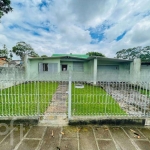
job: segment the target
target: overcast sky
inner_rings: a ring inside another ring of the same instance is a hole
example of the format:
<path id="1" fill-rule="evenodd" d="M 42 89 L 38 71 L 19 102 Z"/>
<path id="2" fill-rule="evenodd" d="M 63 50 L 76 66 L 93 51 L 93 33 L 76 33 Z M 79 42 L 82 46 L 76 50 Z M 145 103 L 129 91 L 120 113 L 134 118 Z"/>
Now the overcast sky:
<path id="1" fill-rule="evenodd" d="M 1 18 L 0 29 L 0 49 L 5 43 L 9 50 L 14 46 L 20 41 L 24 41 L 32 46 L 36 52 L 40 55 L 45 54 L 49 56 L 54 53 L 77 53 L 82 54 L 91 51 L 96 51 L 100 52 L 104 54 L 108 57 L 115 57 L 115 53 L 120 50 L 124 48 L 130 48 L 138 46 L 150 46 L 150 0 L 11 0 L 13 11 L 6 15 Z"/>

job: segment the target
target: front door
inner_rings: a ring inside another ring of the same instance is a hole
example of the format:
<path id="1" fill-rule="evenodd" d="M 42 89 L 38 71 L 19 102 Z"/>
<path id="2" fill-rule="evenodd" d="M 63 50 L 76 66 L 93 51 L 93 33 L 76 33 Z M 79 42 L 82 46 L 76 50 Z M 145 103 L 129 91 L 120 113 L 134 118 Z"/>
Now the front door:
<path id="1" fill-rule="evenodd" d="M 67 71 L 67 65 L 62 65 L 62 71 Z"/>

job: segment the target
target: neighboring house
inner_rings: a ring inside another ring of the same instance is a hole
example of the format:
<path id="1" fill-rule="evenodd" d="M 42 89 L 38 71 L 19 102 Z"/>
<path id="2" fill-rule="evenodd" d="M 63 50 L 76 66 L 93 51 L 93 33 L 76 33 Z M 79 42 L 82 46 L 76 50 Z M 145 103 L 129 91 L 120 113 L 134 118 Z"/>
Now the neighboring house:
<path id="1" fill-rule="evenodd" d="M 7 57 L 0 57 L 0 67 L 8 67 L 8 62 L 6 58 Z"/>
<path id="2" fill-rule="evenodd" d="M 18 67 L 22 65 L 22 61 L 20 60 L 11 60 L 10 62 L 9 60 L 8 66 L 11 67 Z"/>
<path id="3" fill-rule="evenodd" d="M 23 67 L 21 67 L 21 63 L 22 64 L 20 60 L 15 60 L 7 61 L 6 58 L 0 58 L 0 79 L 5 80 L 9 80 L 20 79 L 24 79 L 25 77 L 25 71 Z"/>
<path id="4" fill-rule="evenodd" d="M 112 58 L 108 58 L 96 56 L 92 56 L 76 54 L 54 54 L 50 57 L 46 57 L 44 58 L 42 57 L 26 58 L 26 72 L 27 78 L 31 79 L 32 78 L 41 78 L 46 79 L 50 78 L 53 79 L 57 79 L 57 78 L 61 80 L 65 76 L 67 81 L 70 73 L 72 77 L 72 80 L 87 80 L 95 82 L 98 81 L 116 81 L 120 80 L 120 81 L 124 80 L 128 80 L 136 76 L 134 75 L 137 71 L 137 65 L 141 62 L 138 60 L 128 60 Z"/>

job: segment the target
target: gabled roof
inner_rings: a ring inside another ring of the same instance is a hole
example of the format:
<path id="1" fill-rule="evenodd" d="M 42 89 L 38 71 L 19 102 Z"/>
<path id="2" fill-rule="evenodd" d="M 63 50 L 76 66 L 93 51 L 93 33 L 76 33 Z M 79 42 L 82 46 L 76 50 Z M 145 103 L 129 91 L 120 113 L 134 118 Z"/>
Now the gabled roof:
<path id="1" fill-rule="evenodd" d="M 32 60 L 40 60 L 53 59 L 72 59 L 70 58 L 74 59 L 87 60 L 87 58 L 83 58 L 70 56 L 58 56 L 60 57 L 56 56 L 58 57 L 31 57 L 33 58 L 30 57 L 27 59 Z"/>
<path id="2" fill-rule="evenodd" d="M 118 59 L 116 58 L 110 58 L 98 56 L 91 56 L 83 54 L 84 55 L 78 54 L 54 54 L 50 57 L 32 57 L 31 59 L 31 57 L 27 59 L 34 60 L 39 60 L 54 59 L 59 59 L 63 60 L 64 59 L 69 59 L 67 60 L 72 59 L 82 60 L 86 61 L 91 60 L 97 58 L 99 60 L 105 61 L 120 62 L 132 62 L 133 60 Z"/>
<path id="3" fill-rule="evenodd" d="M 88 58 L 89 56 L 90 55 L 82 54 L 74 54 L 70 53 L 72 54 L 54 54 L 50 57 L 57 57 L 68 56 L 78 58 Z"/>

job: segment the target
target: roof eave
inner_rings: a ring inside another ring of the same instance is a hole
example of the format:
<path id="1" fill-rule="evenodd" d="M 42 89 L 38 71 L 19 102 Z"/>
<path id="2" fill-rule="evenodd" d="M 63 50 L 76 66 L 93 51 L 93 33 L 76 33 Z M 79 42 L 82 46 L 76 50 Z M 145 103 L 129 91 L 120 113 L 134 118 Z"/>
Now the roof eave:
<path id="1" fill-rule="evenodd" d="M 116 58 L 111 58 L 98 56 L 91 56 L 87 59 L 90 60 L 97 58 L 99 60 L 108 60 L 122 62 L 132 62 L 133 60 L 120 59 Z"/>

